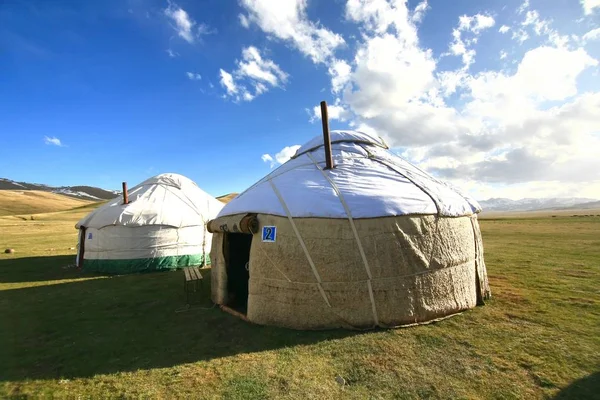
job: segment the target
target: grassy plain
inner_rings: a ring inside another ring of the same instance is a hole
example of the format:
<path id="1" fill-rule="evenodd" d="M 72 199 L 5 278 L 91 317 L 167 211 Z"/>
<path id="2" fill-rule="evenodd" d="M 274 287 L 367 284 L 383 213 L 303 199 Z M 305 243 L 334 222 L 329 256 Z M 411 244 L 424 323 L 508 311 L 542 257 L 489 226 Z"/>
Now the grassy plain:
<path id="1" fill-rule="evenodd" d="M 0 217 L 0 248 L 13 247 L 16 254 L 0 254 L 0 397 L 106 398 L 113 397 L 239 399 L 281 398 L 286 399 L 381 399 L 456 398 L 473 399 L 598 398 L 600 391 L 600 217 L 508 218 L 481 220 L 486 259 L 493 298 L 486 305 L 434 324 L 403 329 L 362 332 L 342 331 L 303 332 L 248 324 L 213 307 L 210 301 L 210 270 L 191 310 L 179 313 L 185 302 L 182 271 L 111 277 L 83 274 L 69 266 L 75 259 L 76 221 L 90 209 L 39 215 L 32 221 L 13 217 Z M 336 375 L 346 380 L 343 386 L 336 382 Z"/>

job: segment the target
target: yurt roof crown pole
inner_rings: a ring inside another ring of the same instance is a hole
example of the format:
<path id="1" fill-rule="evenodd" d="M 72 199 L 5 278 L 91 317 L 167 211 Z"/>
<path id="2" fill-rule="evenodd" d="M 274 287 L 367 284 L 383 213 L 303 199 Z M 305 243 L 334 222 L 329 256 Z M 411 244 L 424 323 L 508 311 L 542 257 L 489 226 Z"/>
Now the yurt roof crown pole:
<path id="1" fill-rule="evenodd" d="M 334 168 L 332 157 L 331 146 L 331 142 L 330 135 L 328 118 L 327 105 L 326 101 L 321 101 L 320 105 L 321 107 L 321 113 L 323 130 L 324 144 L 325 155 L 326 165 L 325 169 L 330 169 Z"/>
<path id="2" fill-rule="evenodd" d="M 123 204 L 127 204 L 129 203 L 127 189 L 127 184 L 126 182 L 122 182 L 123 202 Z"/>

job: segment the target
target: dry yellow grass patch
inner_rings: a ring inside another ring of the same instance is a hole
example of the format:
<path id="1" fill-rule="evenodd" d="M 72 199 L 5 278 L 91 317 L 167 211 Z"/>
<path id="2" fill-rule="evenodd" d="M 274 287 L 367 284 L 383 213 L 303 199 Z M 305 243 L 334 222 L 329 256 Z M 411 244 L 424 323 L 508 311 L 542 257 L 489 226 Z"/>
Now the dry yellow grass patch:
<path id="1" fill-rule="evenodd" d="M 93 201 L 74 198 L 65 195 L 41 191 L 25 190 L 0 190 L 0 216 L 13 215 L 27 215 L 48 212 L 64 211 L 94 203 Z"/>

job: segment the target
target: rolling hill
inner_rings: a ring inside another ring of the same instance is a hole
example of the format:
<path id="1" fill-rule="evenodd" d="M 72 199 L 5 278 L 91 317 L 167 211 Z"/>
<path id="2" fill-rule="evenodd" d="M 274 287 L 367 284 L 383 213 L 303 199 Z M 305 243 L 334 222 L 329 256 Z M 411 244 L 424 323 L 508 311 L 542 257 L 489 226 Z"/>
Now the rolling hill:
<path id="1" fill-rule="evenodd" d="M 27 215 L 69 210 L 75 208 L 82 207 L 96 203 L 96 201 L 76 198 L 61 194 L 44 191 L 34 190 L 0 190 L 0 216 L 17 215 Z"/>
<path id="2" fill-rule="evenodd" d="M 231 193 L 217 197 L 217 199 L 224 203 L 228 203 L 240 193 Z"/>
<path id="3" fill-rule="evenodd" d="M 27 191 L 31 190 L 62 194 L 74 198 L 93 200 L 97 201 L 102 200 L 108 200 L 114 198 L 121 193 L 118 191 L 112 191 L 90 186 L 81 185 L 77 186 L 70 186 L 54 187 L 42 184 L 35 183 L 19 182 L 4 178 L 0 178 L 0 191 L 8 190 Z"/>

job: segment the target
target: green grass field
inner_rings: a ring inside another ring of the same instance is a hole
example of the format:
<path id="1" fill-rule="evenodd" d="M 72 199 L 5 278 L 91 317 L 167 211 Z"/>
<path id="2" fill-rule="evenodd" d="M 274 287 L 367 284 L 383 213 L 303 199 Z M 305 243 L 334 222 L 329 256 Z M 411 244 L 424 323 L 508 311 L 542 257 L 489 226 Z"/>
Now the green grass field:
<path id="1" fill-rule="evenodd" d="M 248 324 L 211 306 L 209 270 L 202 289 L 194 298 L 197 307 L 186 312 L 178 312 L 185 304 L 182 271 L 115 277 L 85 275 L 72 268 L 77 234 L 73 225 L 89 208 L 35 216 L 35 221 L 0 216 L 0 249 L 15 248 L 15 254 L 0 254 L 0 397 L 104 398 L 108 397 L 252 399 L 269 398 L 308 399 L 405 399 L 430 398 L 467 399 L 598 398 L 600 394 L 600 217 L 508 219 L 489 219 L 481 222 L 493 299 L 486 305 L 433 324 L 402 329 L 361 332 L 342 331 L 303 332 Z M 338 375 L 345 379 L 344 387 L 335 381 Z"/>

